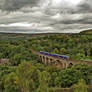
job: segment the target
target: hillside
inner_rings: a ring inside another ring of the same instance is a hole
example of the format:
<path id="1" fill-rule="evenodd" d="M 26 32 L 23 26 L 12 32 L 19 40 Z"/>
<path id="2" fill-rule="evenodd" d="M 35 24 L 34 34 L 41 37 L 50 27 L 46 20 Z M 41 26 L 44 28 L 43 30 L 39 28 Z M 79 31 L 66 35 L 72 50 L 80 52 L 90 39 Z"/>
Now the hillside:
<path id="1" fill-rule="evenodd" d="M 79 33 L 81 34 L 85 34 L 92 35 L 92 29 L 88 29 L 90 30 L 85 30 Z"/>

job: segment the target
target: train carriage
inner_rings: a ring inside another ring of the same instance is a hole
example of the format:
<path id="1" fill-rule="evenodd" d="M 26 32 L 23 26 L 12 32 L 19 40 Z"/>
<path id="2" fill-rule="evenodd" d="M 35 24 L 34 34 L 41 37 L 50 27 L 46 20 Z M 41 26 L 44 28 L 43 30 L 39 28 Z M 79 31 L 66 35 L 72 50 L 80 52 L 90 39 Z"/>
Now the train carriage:
<path id="1" fill-rule="evenodd" d="M 55 54 L 47 52 L 41 51 L 40 52 L 41 54 L 48 55 L 55 57 L 64 59 L 68 59 L 70 57 L 63 55 Z"/>

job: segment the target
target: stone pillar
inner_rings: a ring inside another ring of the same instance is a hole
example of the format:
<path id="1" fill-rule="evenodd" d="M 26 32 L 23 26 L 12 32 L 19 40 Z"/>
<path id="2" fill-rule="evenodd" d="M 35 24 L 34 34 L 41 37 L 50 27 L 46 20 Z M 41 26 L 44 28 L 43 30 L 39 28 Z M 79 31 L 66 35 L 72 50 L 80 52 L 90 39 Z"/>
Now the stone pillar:
<path id="1" fill-rule="evenodd" d="M 46 57 L 42 56 L 42 61 L 45 65 L 46 61 L 45 63 L 45 58 Z"/>
<path id="2" fill-rule="evenodd" d="M 64 61 L 62 61 L 63 67 L 64 68 L 66 68 L 66 65 Z"/>
<path id="3" fill-rule="evenodd" d="M 46 57 L 46 64 L 48 65 L 49 64 L 48 57 Z"/>
<path id="4" fill-rule="evenodd" d="M 42 60 L 41 58 L 42 62 L 43 63 L 44 63 L 44 59 L 43 56 L 41 56 Z"/>
<path id="5" fill-rule="evenodd" d="M 57 61 L 55 60 L 54 59 L 54 64 L 57 65 Z"/>
<path id="6" fill-rule="evenodd" d="M 44 57 L 44 61 L 45 65 L 47 64 L 46 57 Z"/>
<path id="7" fill-rule="evenodd" d="M 66 65 L 66 70 L 68 68 L 69 64 L 69 62 L 67 61 L 65 61 Z"/>
<path id="8" fill-rule="evenodd" d="M 49 57 L 48 60 L 48 64 L 51 64 L 51 61 Z"/>
<path id="9" fill-rule="evenodd" d="M 53 58 L 52 60 L 52 64 L 56 64 L 56 62 Z"/>
<path id="10" fill-rule="evenodd" d="M 61 67 L 62 69 L 63 67 L 62 61 L 61 60 L 60 63 L 59 63 Z"/>
<path id="11" fill-rule="evenodd" d="M 55 60 L 56 65 L 59 65 L 60 63 L 60 61 L 59 60 Z"/>

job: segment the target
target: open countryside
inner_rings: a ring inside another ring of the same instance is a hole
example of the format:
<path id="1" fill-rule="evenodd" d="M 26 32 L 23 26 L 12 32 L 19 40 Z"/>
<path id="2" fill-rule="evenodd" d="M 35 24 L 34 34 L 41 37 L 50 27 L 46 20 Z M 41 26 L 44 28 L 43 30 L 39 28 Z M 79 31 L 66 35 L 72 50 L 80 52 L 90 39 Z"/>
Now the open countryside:
<path id="1" fill-rule="evenodd" d="M 87 35 L 83 33 L 84 34 L 46 34 L 36 35 L 16 34 L 0 34 L 0 92 L 92 92 L 92 35 Z"/>

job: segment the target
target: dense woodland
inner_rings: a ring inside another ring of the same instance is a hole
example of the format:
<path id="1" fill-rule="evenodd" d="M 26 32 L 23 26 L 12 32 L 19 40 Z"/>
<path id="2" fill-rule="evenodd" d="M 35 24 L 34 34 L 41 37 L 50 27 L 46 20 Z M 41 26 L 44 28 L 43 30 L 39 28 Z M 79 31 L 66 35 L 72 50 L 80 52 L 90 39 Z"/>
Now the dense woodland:
<path id="1" fill-rule="evenodd" d="M 69 58 L 79 60 L 84 60 L 90 62 L 92 62 L 92 35 L 71 34 L 59 34 L 33 35 L 12 34 L 0 34 L 0 59 L 9 59 L 9 62 L 7 63 L 0 64 L 0 92 L 55 92 L 56 87 L 57 88 L 61 88 L 74 87 L 75 83 L 77 85 L 81 82 L 83 82 L 86 86 L 88 83 L 90 78 L 92 78 L 92 66 L 89 66 L 85 64 L 76 64 L 75 66 L 69 67 L 66 69 L 62 69 L 62 70 L 53 65 L 47 65 L 42 64 L 38 56 L 34 55 L 31 51 L 31 49 L 35 50 L 36 51 L 45 51 L 53 53 L 65 55 L 69 56 Z"/>

